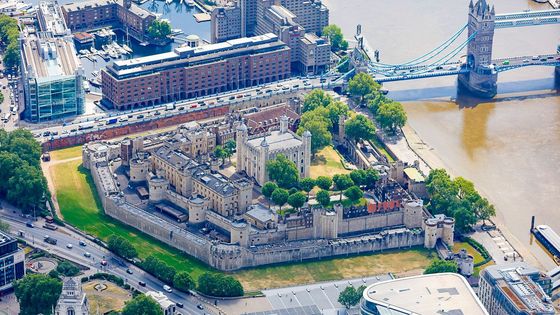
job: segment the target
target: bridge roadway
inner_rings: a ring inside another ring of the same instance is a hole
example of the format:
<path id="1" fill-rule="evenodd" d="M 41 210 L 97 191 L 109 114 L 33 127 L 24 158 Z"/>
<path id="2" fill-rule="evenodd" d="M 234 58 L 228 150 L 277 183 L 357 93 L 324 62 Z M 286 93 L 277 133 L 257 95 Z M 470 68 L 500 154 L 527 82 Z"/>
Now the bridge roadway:
<path id="1" fill-rule="evenodd" d="M 495 29 L 499 29 L 517 27 L 535 26 L 553 24 L 560 24 L 560 16 L 555 17 L 537 18 L 518 19 L 512 20 L 495 21 Z"/>
<path id="2" fill-rule="evenodd" d="M 501 14 L 495 14 L 495 21 L 500 21 L 516 19 L 527 19 L 536 18 L 551 17 L 556 16 L 560 17 L 560 9 L 552 9 L 548 10 L 543 10 L 531 11 L 517 12 Z"/>

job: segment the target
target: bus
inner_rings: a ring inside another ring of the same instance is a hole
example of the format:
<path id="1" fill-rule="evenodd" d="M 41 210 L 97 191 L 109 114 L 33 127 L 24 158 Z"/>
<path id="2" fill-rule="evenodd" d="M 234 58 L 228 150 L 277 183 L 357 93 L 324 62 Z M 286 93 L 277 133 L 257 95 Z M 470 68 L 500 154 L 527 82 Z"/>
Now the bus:
<path id="1" fill-rule="evenodd" d="M 54 223 L 54 220 L 52 216 L 47 216 L 46 215 L 45 220 L 47 223 L 52 223 L 50 224 Z"/>
<path id="2" fill-rule="evenodd" d="M 54 225 L 49 223 L 45 223 L 43 226 L 43 228 L 51 230 L 57 230 L 58 227 Z"/>
<path id="3" fill-rule="evenodd" d="M 89 122 L 82 124 L 78 126 L 78 130 L 82 130 L 91 129 L 94 127 L 94 122 Z"/>

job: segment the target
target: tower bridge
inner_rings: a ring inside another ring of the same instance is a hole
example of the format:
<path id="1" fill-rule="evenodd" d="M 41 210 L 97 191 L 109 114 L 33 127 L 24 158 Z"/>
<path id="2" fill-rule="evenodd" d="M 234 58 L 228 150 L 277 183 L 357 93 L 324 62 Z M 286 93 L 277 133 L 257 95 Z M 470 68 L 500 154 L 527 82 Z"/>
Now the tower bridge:
<path id="1" fill-rule="evenodd" d="M 492 48 L 495 30 L 507 28 L 535 26 L 551 24 L 560 24 L 560 9 L 518 12 L 514 13 L 496 14 L 494 7 L 489 5 L 486 0 L 477 0 L 475 4 L 470 0 L 467 24 L 461 28 L 447 40 L 427 53 L 407 62 L 400 64 L 388 64 L 379 62 L 377 52 L 372 50 L 361 33 L 361 26 L 358 25 L 355 37 L 358 44 L 350 56 L 350 61 L 353 67 L 349 72 L 340 77 L 337 81 L 346 79 L 358 72 L 368 72 L 378 83 L 444 76 L 458 75 L 459 85 L 476 95 L 491 98 L 497 94 L 497 73 L 528 66 L 551 66 L 556 67 L 556 72 L 560 75 L 560 44 L 555 52 L 530 56 L 514 56 L 506 58 L 492 59 Z M 466 40 L 460 39 L 466 31 Z"/>

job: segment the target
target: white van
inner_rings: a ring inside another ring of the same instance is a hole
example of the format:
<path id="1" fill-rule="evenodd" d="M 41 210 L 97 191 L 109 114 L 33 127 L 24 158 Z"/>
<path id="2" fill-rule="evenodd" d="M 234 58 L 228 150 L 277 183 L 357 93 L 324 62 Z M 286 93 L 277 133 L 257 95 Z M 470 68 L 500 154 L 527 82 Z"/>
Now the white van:
<path id="1" fill-rule="evenodd" d="M 172 288 L 169 286 L 168 285 L 164 285 L 163 288 L 166 292 L 170 293 L 172 292 Z"/>

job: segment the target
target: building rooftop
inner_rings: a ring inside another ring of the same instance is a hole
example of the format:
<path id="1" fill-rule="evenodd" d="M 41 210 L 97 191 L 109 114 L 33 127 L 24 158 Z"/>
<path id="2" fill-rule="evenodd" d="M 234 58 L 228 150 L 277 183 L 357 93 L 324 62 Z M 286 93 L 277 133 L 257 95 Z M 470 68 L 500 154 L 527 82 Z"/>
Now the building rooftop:
<path id="1" fill-rule="evenodd" d="M 273 131 L 265 136 L 256 137 L 248 140 L 248 145 L 252 147 L 260 147 L 265 139 L 269 147 L 269 152 L 280 151 L 288 149 L 302 145 L 302 141 L 301 138 L 290 131 L 282 133 L 279 131 Z"/>
<path id="2" fill-rule="evenodd" d="M 534 281 L 548 277 L 537 269 L 525 263 L 515 263 L 506 265 L 495 265 L 485 268 L 483 272 L 483 277 L 488 280 L 502 292 L 518 310 L 520 313 L 533 314 L 555 314 L 555 309 L 549 297 L 540 285 Z"/>
<path id="3" fill-rule="evenodd" d="M 269 209 L 259 204 L 255 204 L 257 205 L 251 205 L 248 210 L 245 214 L 250 217 L 254 218 L 256 220 L 261 222 L 274 221 L 275 217 L 275 214 Z"/>
<path id="4" fill-rule="evenodd" d="M 173 147 L 165 145 L 155 150 L 154 154 L 174 167 L 180 170 L 185 170 L 194 168 L 200 165 L 195 161 L 190 158 L 181 151 Z"/>
<path id="5" fill-rule="evenodd" d="M 274 107 L 269 109 L 265 109 L 257 112 L 245 115 L 246 122 L 247 126 L 253 134 L 257 130 L 261 128 L 267 130 L 269 125 L 275 125 L 279 123 L 281 116 L 286 115 L 289 119 L 290 123 L 292 123 L 300 118 L 300 117 L 296 112 L 291 109 L 289 105 L 285 104 L 283 105 Z"/>
<path id="6" fill-rule="evenodd" d="M 2 245 L 11 241 L 15 240 L 14 238 L 7 234 L 0 231 L 0 245 Z"/>
<path id="7" fill-rule="evenodd" d="M 55 2 L 45 1 L 41 1 L 38 8 L 39 16 L 38 20 L 42 31 L 48 31 L 57 36 L 62 36 L 70 33 L 66 26 L 65 21 L 62 17 L 59 6 Z"/>
<path id="8" fill-rule="evenodd" d="M 474 292 L 464 277 L 455 273 L 440 273 L 389 280 L 381 282 L 371 285 L 364 290 L 363 299 L 367 302 L 361 306 L 372 308 L 372 303 L 377 308 L 380 314 L 420 314 L 479 315 L 488 314 L 484 306 L 478 299 Z"/>
<path id="9" fill-rule="evenodd" d="M 412 167 L 409 167 L 404 169 L 404 172 L 408 178 L 418 183 L 423 182 L 425 181 L 424 176 L 422 176 L 418 170 L 416 168 Z"/>
<path id="10" fill-rule="evenodd" d="M 226 177 L 218 173 L 213 174 L 206 169 L 200 167 L 193 171 L 193 179 L 194 179 L 200 182 L 205 186 L 212 190 L 218 194 L 224 196 L 229 196 L 234 194 L 237 190 L 232 181 Z"/>
<path id="11" fill-rule="evenodd" d="M 167 309 L 172 306 L 176 304 L 170 300 L 169 299 L 166 295 L 161 292 L 149 291 L 147 293 L 146 291 L 146 295 L 154 299 L 163 309 Z"/>
<path id="12" fill-rule="evenodd" d="M 22 49 L 24 61 L 23 64 L 26 65 L 26 71 L 34 74 L 29 77 L 43 78 L 46 79 L 52 79 L 58 77 L 75 75 L 76 71 L 81 68 L 81 64 L 78 58 L 73 44 L 71 40 L 59 37 L 55 38 L 45 33 L 38 33 L 39 36 L 33 35 L 29 35 L 25 37 Z"/>

